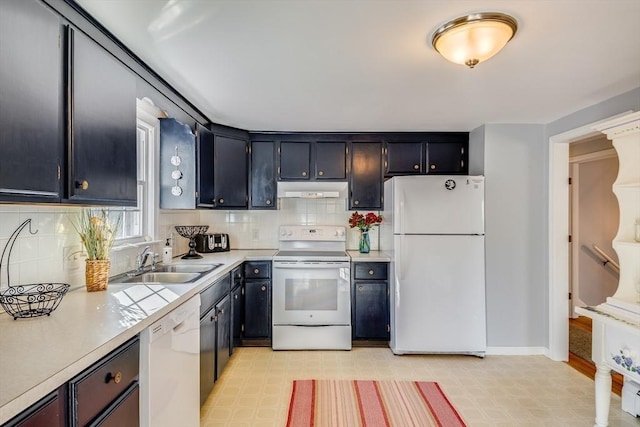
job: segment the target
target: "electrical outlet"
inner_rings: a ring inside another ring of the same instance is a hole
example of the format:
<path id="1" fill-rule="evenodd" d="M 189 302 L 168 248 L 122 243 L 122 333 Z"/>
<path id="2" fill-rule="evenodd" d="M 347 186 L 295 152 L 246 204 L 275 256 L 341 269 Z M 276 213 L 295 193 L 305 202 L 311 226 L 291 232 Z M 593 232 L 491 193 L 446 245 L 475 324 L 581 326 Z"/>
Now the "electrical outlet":
<path id="1" fill-rule="evenodd" d="M 259 229 L 252 229 L 252 240 L 259 240 Z"/>
<path id="2" fill-rule="evenodd" d="M 63 248 L 63 271 L 71 272 L 77 270 L 81 269 L 83 265 L 83 261 L 86 259 L 86 255 L 83 251 L 81 246 L 77 245 L 75 246 L 69 246 Z"/>

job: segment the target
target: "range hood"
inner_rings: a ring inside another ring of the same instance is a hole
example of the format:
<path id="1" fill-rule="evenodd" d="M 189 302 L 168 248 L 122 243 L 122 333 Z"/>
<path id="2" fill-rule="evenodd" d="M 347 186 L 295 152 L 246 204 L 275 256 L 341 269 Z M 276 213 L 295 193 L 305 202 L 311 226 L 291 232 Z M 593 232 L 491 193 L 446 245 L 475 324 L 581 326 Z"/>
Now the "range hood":
<path id="1" fill-rule="evenodd" d="M 277 183 L 277 198 L 306 198 L 310 199 L 319 198 L 346 198 L 348 183 L 344 182 L 307 181 L 303 182 L 299 181 L 289 182 L 281 181 Z"/>

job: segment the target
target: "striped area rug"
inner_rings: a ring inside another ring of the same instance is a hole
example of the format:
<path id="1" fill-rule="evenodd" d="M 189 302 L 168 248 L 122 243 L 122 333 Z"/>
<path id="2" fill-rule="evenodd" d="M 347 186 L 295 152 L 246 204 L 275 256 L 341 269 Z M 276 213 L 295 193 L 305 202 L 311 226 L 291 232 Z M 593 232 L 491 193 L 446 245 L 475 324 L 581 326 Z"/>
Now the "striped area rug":
<path id="1" fill-rule="evenodd" d="M 436 382 L 345 380 L 296 380 L 293 384 L 293 389 L 289 409 L 287 427 L 356 427 L 360 426 L 377 427 L 391 426 L 402 427 L 420 426 L 464 427 L 465 423 L 439 387 Z"/>

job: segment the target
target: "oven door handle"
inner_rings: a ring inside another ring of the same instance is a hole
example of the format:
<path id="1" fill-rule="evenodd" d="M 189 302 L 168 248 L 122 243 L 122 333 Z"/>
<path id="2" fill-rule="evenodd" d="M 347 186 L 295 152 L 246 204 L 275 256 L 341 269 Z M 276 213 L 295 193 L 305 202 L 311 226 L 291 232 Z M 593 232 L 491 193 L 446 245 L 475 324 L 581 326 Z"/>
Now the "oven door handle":
<path id="1" fill-rule="evenodd" d="M 351 265 L 347 262 L 348 263 L 300 263 L 282 264 L 278 264 L 274 263 L 273 266 L 274 269 L 325 269 L 348 268 Z"/>

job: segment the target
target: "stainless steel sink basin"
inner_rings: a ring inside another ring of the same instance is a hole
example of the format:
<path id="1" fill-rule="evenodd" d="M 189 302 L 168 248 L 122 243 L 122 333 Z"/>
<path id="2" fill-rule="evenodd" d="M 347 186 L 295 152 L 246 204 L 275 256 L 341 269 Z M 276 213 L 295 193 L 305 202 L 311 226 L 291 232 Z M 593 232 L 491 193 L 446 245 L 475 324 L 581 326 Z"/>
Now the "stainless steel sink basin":
<path id="1" fill-rule="evenodd" d="M 158 272 L 186 273 L 204 273 L 212 271 L 217 268 L 221 266 L 221 264 L 171 264 L 169 265 L 161 265 L 157 266 L 155 271 Z"/>
<path id="2" fill-rule="evenodd" d="M 173 284 L 191 283 L 196 281 L 203 276 L 221 266 L 223 264 L 176 264 L 162 265 L 156 265 L 156 270 L 146 272 L 141 274 L 131 275 L 132 273 L 123 274 L 112 278 L 109 282 L 114 284 L 121 283 L 150 283 Z"/>
<path id="3" fill-rule="evenodd" d="M 142 274 L 124 279 L 119 283 L 161 283 L 165 284 L 180 283 L 186 283 L 194 281 L 201 277 L 201 273 L 173 272 L 158 272 L 156 271 Z"/>

